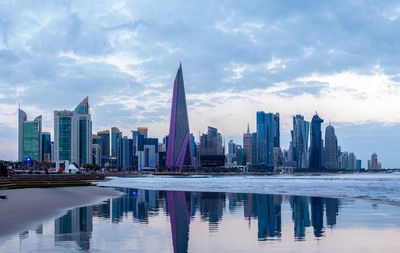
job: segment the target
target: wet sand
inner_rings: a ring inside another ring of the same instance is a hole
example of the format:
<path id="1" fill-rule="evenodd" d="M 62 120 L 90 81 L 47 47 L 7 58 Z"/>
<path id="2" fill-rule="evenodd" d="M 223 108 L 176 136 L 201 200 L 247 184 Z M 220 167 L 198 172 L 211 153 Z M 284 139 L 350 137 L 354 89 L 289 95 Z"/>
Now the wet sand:
<path id="1" fill-rule="evenodd" d="M 0 195 L 6 196 L 6 199 L 0 199 L 0 238 L 2 239 L 25 230 L 30 229 L 38 225 L 42 222 L 49 219 L 58 217 L 64 214 L 69 209 L 85 205 L 96 204 L 108 199 L 118 197 L 122 195 L 120 192 L 109 188 L 104 188 L 93 186 L 85 187 L 71 187 L 49 188 L 18 189 L 12 190 L 1 190 Z"/>

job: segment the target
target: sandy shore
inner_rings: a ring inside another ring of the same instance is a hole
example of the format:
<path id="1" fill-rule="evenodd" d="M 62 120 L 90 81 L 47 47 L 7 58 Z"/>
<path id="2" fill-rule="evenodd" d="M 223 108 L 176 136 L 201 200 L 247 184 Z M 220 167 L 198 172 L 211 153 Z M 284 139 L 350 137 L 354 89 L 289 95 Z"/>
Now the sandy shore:
<path id="1" fill-rule="evenodd" d="M 0 195 L 5 195 L 7 199 L 0 199 L 0 238 L 2 239 L 24 230 L 32 228 L 44 221 L 53 218 L 59 217 L 71 208 L 87 205 L 96 204 L 107 199 L 121 196 L 121 192 L 108 188 L 104 188 L 93 186 L 85 187 L 72 187 L 50 188 L 17 189 L 13 190 L 1 190 Z"/>

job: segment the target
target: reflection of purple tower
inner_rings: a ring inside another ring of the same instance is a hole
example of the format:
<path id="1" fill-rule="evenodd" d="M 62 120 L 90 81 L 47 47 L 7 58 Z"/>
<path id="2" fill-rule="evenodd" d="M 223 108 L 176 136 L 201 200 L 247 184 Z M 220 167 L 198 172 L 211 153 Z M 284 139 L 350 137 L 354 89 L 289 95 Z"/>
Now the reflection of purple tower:
<path id="1" fill-rule="evenodd" d="M 173 243 L 174 252 L 177 253 L 188 252 L 189 230 L 190 219 L 191 197 L 191 193 L 168 191 L 167 192 L 167 196 L 168 208 L 170 215 L 171 228 Z"/>
<path id="2" fill-rule="evenodd" d="M 184 85 L 181 65 L 180 65 L 174 82 L 170 124 L 169 137 L 167 148 L 167 158 L 166 163 L 167 167 L 177 167 L 181 168 L 185 165 L 189 165 L 194 166 L 193 157 L 190 140 L 190 135 L 188 118 L 186 101 Z"/>

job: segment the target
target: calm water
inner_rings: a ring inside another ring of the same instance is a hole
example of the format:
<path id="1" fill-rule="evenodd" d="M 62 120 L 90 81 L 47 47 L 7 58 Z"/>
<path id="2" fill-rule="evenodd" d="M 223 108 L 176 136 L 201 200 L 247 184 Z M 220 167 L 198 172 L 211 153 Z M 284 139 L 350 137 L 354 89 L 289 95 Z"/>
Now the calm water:
<path id="1" fill-rule="evenodd" d="M 23 232 L 18 235 L 0 243 L 0 252 L 78 252 L 82 251 L 101 252 L 277 252 L 400 252 L 400 207 L 392 205 L 380 204 L 359 200 L 279 195 L 195 192 L 159 191 L 123 188 L 116 188 L 126 194 L 121 198 L 109 200 L 99 205 L 78 208 L 71 210 L 65 215 L 54 220 L 50 220 L 40 225 L 35 229 Z"/>

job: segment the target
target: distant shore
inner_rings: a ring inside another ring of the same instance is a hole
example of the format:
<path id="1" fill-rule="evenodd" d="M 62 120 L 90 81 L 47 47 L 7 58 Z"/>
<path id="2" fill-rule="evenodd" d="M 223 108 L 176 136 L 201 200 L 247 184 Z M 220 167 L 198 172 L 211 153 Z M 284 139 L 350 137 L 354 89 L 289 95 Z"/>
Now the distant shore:
<path id="1" fill-rule="evenodd" d="M 47 220 L 58 217 L 65 213 L 69 209 L 85 205 L 90 205 L 99 203 L 104 200 L 121 196 L 122 194 L 114 189 L 91 186 L 85 187 L 70 187 L 48 188 L 1 190 L 0 194 L 6 198 L 0 198 L 0 237 L 1 239 L 34 227 Z"/>

